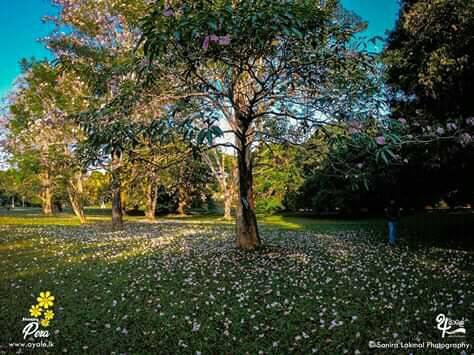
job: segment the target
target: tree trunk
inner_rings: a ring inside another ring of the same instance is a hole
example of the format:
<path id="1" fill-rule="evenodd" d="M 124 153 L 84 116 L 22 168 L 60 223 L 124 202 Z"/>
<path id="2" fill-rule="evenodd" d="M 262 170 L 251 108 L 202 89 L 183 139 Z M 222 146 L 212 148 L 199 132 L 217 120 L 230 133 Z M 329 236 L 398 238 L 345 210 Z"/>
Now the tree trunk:
<path id="1" fill-rule="evenodd" d="M 158 194 L 157 187 L 153 179 L 151 177 L 146 187 L 146 206 L 145 215 L 147 219 L 151 221 L 155 221 L 156 219 L 155 215 L 156 211 L 157 196 Z"/>
<path id="2" fill-rule="evenodd" d="M 187 206 L 187 195 L 185 189 L 185 188 L 180 185 L 178 189 L 178 204 L 177 211 L 178 215 L 183 216 L 187 213 L 186 212 L 185 210 Z"/>
<path id="3" fill-rule="evenodd" d="M 69 186 L 67 190 L 68 190 L 69 199 L 73 210 L 75 214 L 80 220 L 82 224 L 86 223 L 86 219 L 82 203 L 81 198 L 77 193 L 77 192 L 73 191 L 73 188 Z"/>
<path id="4" fill-rule="evenodd" d="M 232 201 L 232 192 L 228 186 L 227 187 L 227 183 L 224 187 L 224 218 L 225 220 L 229 220 L 232 219 L 231 211 Z"/>
<path id="5" fill-rule="evenodd" d="M 121 207 L 122 211 L 122 215 L 125 216 L 127 215 L 127 192 L 122 189 L 121 188 L 120 195 Z"/>
<path id="6" fill-rule="evenodd" d="M 83 195 L 82 182 L 82 174 L 79 172 L 73 177 L 68 181 L 68 185 L 67 190 L 72 208 L 75 214 L 80 220 L 81 224 L 86 223 L 86 218 L 84 213 L 83 198 L 82 193 Z"/>
<path id="7" fill-rule="evenodd" d="M 236 243 L 238 248 L 246 250 L 254 250 L 262 243 L 259 235 L 256 217 L 253 193 L 253 177 L 252 170 L 251 147 L 247 140 L 247 127 L 241 127 L 241 137 L 237 137 L 237 146 L 239 149 L 237 153 L 238 175 L 238 185 L 239 189 L 238 193 L 236 229 L 237 235 Z"/>
<path id="8" fill-rule="evenodd" d="M 220 166 L 221 166 L 220 171 L 222 172 L 218 175 L 222 178 L 221 186 L 224 196 L 224 220 L 228 220 L 232 219 L 231 211 L 232 203 L 234 195 L 234 190 L 235 182 L 234 180 L 235 174 L 232 167 L 228 175 L 226 172 L 225 157 L 222 153 L 222 158 Z"/>
<path id="9" fill-rule="evenodd" d="M 48 172 L 44 173 L 46 174 L 42 174 L 42 184 L 43 190 L 41 194 L 42 206 L 42 210 L 43 214 L 48 215 L 52 215 L 53 213 L 53 195 L 50 177 Z"/>
<path id="10" fill-rule="evenodd" d="M 52 194 L 50 190 L 50 188 L 47 188 L 44 193 L 42 208 L 43 214 L 48 215 L 52 215 L 53 213 L 53 209 Z"/>
<path id="11" fill-rule="evenodd" d="M 123 229 L 123 217 L 121 199 L 121 185 L 119 171 L 121 156 L 120 152 L 114 151 L 112 154 L 112 170 L 111 174 L 112 178 L 111 184 L 112 200 L 112 228 L 115 230 L 119 230 Z"/>
<path id="12" fill-rule="evenodd" d="M 186 179 L 184 171 L 184 165 L 186 162 L 184 161 L 182 165 L 181 163 L 180 170 L 180 176 L 181 178 L 179 182 L 178 191 L 178 202 L 177 211 L 178 215 L 183 216 L 186 214 L 187 200 L 188 198 L 185 183 L 186 185 Z"/>

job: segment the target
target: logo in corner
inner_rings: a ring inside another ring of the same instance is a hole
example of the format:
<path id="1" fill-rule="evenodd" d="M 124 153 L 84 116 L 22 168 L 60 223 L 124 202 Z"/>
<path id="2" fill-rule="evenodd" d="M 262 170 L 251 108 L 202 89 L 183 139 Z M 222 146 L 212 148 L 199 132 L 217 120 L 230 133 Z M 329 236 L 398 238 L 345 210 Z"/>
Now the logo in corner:
<path id="1" fill-rule="evenodd" d="M 51 293 L 50 291 L 44 291 L 46 292 L 41 292 L 37 298 L 37 304 L 32 305 L 29 310 L 31 318 L 23 318 L 23 322 L 28 322 L 24 327 L 22 331 L 24 340 L 28 338 L 26 337 L 32 336 L 35 338 L 48 338 L 50 334 L 48 328 L 51 324 L 53 320 L 55 315 L 53 306 L 54 306 L 55 297 Z"/>
<path id="2" fill-rule="evenodd" d="M 450 337 L 462 337 L 466 334 L 466 330 L 464 326 L 465 322 L 464 318 L 457 320 L 451 319 L 447 317 L 442 313 L 441 313 L 436 316 L 437 328 L 439 330 L 442 332 L 441 335 L 443 339 L 447 334 L 449 338 Z"/>

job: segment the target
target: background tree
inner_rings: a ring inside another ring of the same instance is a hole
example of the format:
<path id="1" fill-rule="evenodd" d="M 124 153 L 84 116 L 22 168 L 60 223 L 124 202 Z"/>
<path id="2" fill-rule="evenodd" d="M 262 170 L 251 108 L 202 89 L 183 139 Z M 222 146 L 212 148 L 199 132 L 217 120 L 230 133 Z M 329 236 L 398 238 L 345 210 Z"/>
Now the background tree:
<path id="1" fill-rule="evenodd" d="M 93 155 L 89 161 L 98 160 L 108 162 L 99 154 L 107 154 L 110 167 L 112 199 L 112 225 L 117 229 L 121 229 L 123 223 L 120 179 L 123 168 L 124 142 L 124 131 L 118 131 L 111 126 L 110 115 L 108 122 L 99 122 L 98 118 L 92 119 L 87 113 L 95 112 L 111 102 L 124 85 L 132 80 L 134 73 L 129 69 L 133 58 L 133 50 L 138 38 L 137 33 L 134 29 L 139 18 L 143 16 L 146 5 L 144 1 L 101 1 L 83 0 L 73 3 L 69 1 L 56 0 L 60 10 L 58 15 L 51 19 L 59 26 L 65 26 L 71 30 L 67 33 L 55 32 L 46 42 L 56 55 L 62 69 L 80 77 L 90 87 L 90 95 L 84 98 L 88 105 L 87 110 L 77 111 L 83 119 L 82 124 L 88 136 L 87 143 L 91 145 L 90 149 L 83 149 Z M 114 111 L 114 116 L 124 117 Z"/>
<path id="2" fill-rule="evenodd" d="M 87 200 L 89 206 L 96 206 L 105 207 L 106 204 L 110 203 L 110 176 L 107 172 L 95 171 L 91 171 L 85 178 L 83 186 Z"/>
<path id="3" fill-rule="evenodd" d="M 303 171 L 303 159 L 305 155 L 302 146 L 282 145 L 270 144 L 261 146 L 257 153 L 255 168 L 255 183 L 256 207 L 258 211 L 269 213 L 288 211 L 295 211 L 297 208 L 295 195 L 304 180 Z"/>
<path id="4" fill-rule="evenodd" d="M 410 163 L 400 170 L 400 184 L 403 188 L 403 194 L 418 199 L 409 203 L 418 206 L 435 203 L 442 198 L 455 205 L 474 201 L 474 190 L 470 182 L 474 177 L 474 152 L 472 142 L 474 123 L 474 103 L 471 96 L 474 89 L 474 19 L 472 15 L 474 8 L 474 1 L 470 0 L 439 1 L 419 0 L 404 0 L 395 30 L 390 34 L 384 56 L 387 69 L 387 79 L 393 92 L 391 108 L 394 116 L 406 118 L 411 127 L 410 134 L 414 136 L 423 135 L 454 136 L 451 140 L 438 139 L 421 146 L 411 145 L 404 148 L 404 153 Z M 457 134 L 452 133 L 459 130 Z"/>
<path id="5" fill-rule="evenodd" d="M 24 197 L 23 193 L 23 186 L 21 176 L 18 170 L 14 169 L 9 169 L 4 171 L 0 171 L 0 206 L 3 206 L 7 208 L 15 208 L 17 204 L 21 202 Z"/>
<path id="6" fill-rule="evenodd" d="M 319 214 L 331 214 L 335 213 L 350 216 L 358 216 L 363 208 L 374 211 L 381 211 L 384 206 L 384 198 L 388 198 L 387 192 L 393 193 L 392 198 L 400 197 L 394 193 L 392 172 L 398 161 L 392 150 L 380 150 L 373 136 L 367 134 L 372 130 L 368 127 L 358 133 L 354 134 L 355 127 L 360 127 L 360 122 L 350 122 L 345 129 L 338 128 L 329 129 L 324 132 L 318 132 L 307 141 L 302 150 L 302 174 L 304 181 L 295 196 L 297 205 L 302 209 Z"/>
<path id="7" fill-rule="evenodd" d="M 235 195 L 236 175 L 236 169 L 235 160 L 233 156 L 217 149 L 205 150 L 202 154 L 202 158 L 209 168 L 217 183 L 218 190 L 222 197 L 224 206 L 224 219 L 228 220 L 232 219 L 232 207 Z"/>
<path id="8" fill-rule="evenodd" d="M 53 214 L 53 204 L 54 190 L 62 183 L 66 188 L 71 205 L 74 211 L 81 221 L 85 223 L 85 217 L 83 212 L 82 179 L 82 169 L 76 155 L 76 147 L 81 138 L 81 133 L 79 127 L 67 117 L 69 113 L 84 109 L 82 98 L 85 87 L 77 77 L 61 73 L 46 63 L 25 64 L 25 72 L 23 84 L 16 94 L 10 106 L 9 137 L 10 141 L 9 145 L 10 151 L 15 156 L 28 156 L 30 162 L 37 166 L 38 174 L 41 184 L 41 197 L 44 214 Z"/>
<path id="9" fill-rule="evenodd" d="M 211 175 L 208 167 L 202 159 L 202 155 L 195 151 L 193 153 L 185 155 L 179 163 L 170 167 L 170 174 L 174 177 L 171 188 L 174 193 L 177 214 L 183 216 L 187 214 L 187 210 L 193 205 L 200 208 L 207 199 L 208 195 L 209 183 Z"/>
<path id="10" fill-rule="evenodd" d="M 447 121 L 448 119 L 461 117 L 466 118 L 472 115 L 474 111 L 474 104 L 470 98 L 470 94 L 474 89 L 474 64 L 472 60 L 474 53 L 474 39 L 473 35 L 474 19 L 472 15 L 474 8 L 474 1 L 470 0 L 437 1 L 421 0 L 403 0 L 399 19 L 394 30 L 390 35 L 385 53 L 387 66 L 388 82 L 393 87 L 400 90 L 402 95 L 395 96 L 395 113 L 409 117 L 418 116 L 426 119 Z"/>

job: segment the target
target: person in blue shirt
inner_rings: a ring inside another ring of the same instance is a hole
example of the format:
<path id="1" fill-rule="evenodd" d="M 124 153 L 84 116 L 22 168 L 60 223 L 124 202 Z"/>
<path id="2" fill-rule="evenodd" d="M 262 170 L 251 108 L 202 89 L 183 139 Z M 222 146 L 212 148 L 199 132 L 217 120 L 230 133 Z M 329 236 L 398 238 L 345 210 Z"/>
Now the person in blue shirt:
<path id="1" fill-rule="evenodd" d="M 397 205 L 395 200 L 391 199 L 393 200 L 390 200 L 389 204 L 385 210 L 386 215 L 388 222 L 388 241 L 390 246 L 394 246 L 396 245 L 397 237 L 397 228 L 398 222 L 400 218 L 400 209 Z"/>

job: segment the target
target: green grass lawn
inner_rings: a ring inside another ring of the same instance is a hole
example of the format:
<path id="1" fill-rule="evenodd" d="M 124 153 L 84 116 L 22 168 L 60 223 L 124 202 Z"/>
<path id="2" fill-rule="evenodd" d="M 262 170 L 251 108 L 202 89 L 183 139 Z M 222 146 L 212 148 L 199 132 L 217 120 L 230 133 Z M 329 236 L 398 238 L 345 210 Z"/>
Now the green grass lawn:
<path id="1" fill-rule="evenodd" d="M 67 213 L 52 218 L 39 216 L 37 211 L 14 211 L 0 217 L 0 354 L 13 352 L 8 343 L 29 342 L 22 337 L 23 317 L 30 317 L 29 311 L 41 291 L 50 291 L 55 297 L 53 308 L 55 315 L 48 328 L 54 347 L 38 352 L 86 354 L 345 354 L 391 353 L 386 350 L 368 349 L 369 341 L 392 342 L 471 342 L 469 354 L 473 352 L 474 278 L 474 255 L 473 251 L 430 245 L 425 238 L 422 245 L 413 246 L 405 234 L 400 247 L 386 247 L 383 220 L 346 221 L 322 220 L 285 216 L 261 217 L 261 228 L 264 247 L 252 254 L 234 249 L 233 225 L 213 216 L 196 216 L 187 218 L 165 217 L 154 223 L 145 223 L 142 217 L 128 217 L 124 232 L 111 232 L 108 215 L 93 211 L 89 224 L 82 226 Z M 455 319 L 468 318 L 466 337 L 444 341 L 434 319 L 439 312 Z M 397 354 L 419 353 L 411 350 L 393 350 Z M 420 354 L 438 354 L 439 350 L 427 349 Z M 460 354 L 461 350 L 450 349 L 441 353 Z"/>

